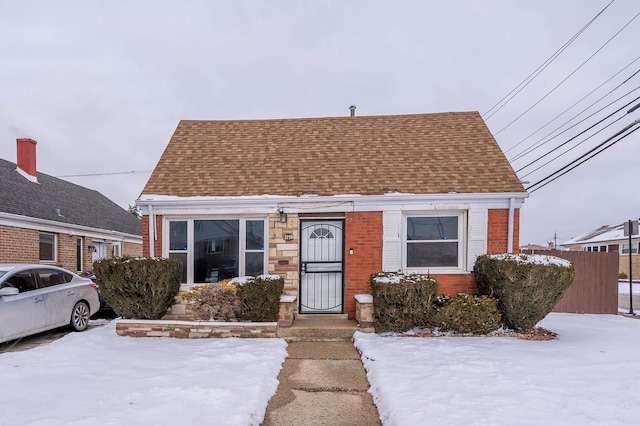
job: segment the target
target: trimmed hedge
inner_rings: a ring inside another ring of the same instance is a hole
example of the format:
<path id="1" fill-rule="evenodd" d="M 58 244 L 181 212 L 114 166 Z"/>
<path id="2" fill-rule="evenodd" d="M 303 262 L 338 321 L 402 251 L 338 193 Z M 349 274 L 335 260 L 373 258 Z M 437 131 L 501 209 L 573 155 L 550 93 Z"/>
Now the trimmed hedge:
<path id="1" fill-rule="evenodd" d="M 493 297 L 498 299 L 498 307 L 502 315 L 502 319 L 506 327 L 517 330 L 527 330 L 532 328 L 550 312 L 563 295 L 567 288 L 572 284 L 574 276 L 574 267 L 570 262 L 553 256 L 501 254 L 503 255 L 483 255 L 478 258 L 475 264 L 475 278 L 479 294 Z"/>
<path id="2" fill-rule="evenodd" d="M 484 334 L 497 330 L 501 325 L 501 315 L 497 305 L 498 301 L 488 296 L 477 296 L 466 294 L 459 294 L 452 298 L 439 298 L 441 307 L 439 308 L 435 317 L 434 325 L 442 331 L 446 332 Z"/>
<path id="3" fill-rule="evenodd" d="M 254 278 L 250 278 L 238 285 L 238 289 L 236 295 L 238 299 L 238 303 L 236 311 L 236 315 L 241 321 L 262 322 L 273 322 L 278 320 L 279 306 L 280 296 L 282 295 L 284 287 L 284 278 L 279 276 L 261 275 Z"/>
<path id="4" fill-rule="evenodd" d="M 182 262 L 173 259 L 163 258 L 142 258 L 123 257 L 119 258 L 107 258 L 95 261 L 93 265 L 93 270 L 99 283 L 101 293 L 111 306 L 116 314 L 124 318 L 135 319 L 161 319 L 175 302 L 175 297 L 179 292 L 182 273 Z"/>
<path id="5" fill-rule="evenodd" d="M 379 273 L 371 275 L 370 279 L 374 304 L 374 325 L 376 332 L 403 332 L 415 327 L 423 327 L 431 325 L 435 311 L 433 303 L 439 292 L 439 286 L 436 280 L 424 275 L 413 274 L 409 275 L 390 273 Z"/>

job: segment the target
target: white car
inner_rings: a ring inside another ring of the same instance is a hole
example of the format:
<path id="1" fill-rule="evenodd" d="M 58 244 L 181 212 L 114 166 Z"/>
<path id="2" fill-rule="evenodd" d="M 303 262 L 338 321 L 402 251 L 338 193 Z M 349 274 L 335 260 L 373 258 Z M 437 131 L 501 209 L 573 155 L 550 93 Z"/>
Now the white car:
<path id="1" fill-rule="evenodd" d="M 96 284 L 90 279 L 81 277 L 62 268 L 38 264 L 0 264 L 0 343 L 71 324 L 74 330 L 81 331 L 87 328 L 90 317 L 99 310 L 100 304 Z"/>

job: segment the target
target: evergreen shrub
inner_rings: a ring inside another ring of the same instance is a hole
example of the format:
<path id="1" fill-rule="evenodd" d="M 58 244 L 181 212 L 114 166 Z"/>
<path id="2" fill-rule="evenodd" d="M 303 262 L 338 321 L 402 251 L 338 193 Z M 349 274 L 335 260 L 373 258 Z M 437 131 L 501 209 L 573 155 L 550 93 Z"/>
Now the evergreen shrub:
<path id="1" fill-rule="evenodd" d="M 426 275 L 413 274 L 409 275 L 398 273 L 378 273 L 371 275 L 370 279 L 374 304 L 374 325 L 376 332 L 403 332 L 415 327 L 423 327 L 432 325 L 434 311 L 434 303 L 439 291 L 439 286 L 436 280 Z"/>
<path id="2" fill-rule="evenodd" d="M 236 311 L 236 315 L 239 320 L 255 322 L 273 322 L 278 320 L 279 307 L 279 303 L 284 287 L 284 280 L 282 277 L 273 275 L 262 275 L 255 277 L 250 277 L 245 281 L 238 285 L 236 294 L 238 301 Z"/>
<path id="3" fill-rule="evenodd" d="M 485 334 L 498 329 L 501 325 L 501 315 L 497 305 L 498 301 L 488 296 L 478 296 L 466 294 L 460 294 L 451 298 L 439 298 L 436 305 L 440 305 L 435 316 L 434 325 L 442 331 L 458 333 L 464 333 Z"/>
<path id="4" fill-rule="evenodd" d="M 116 314 L 124 318 L 137 319 L 161 319 L 175 302 L 175 297 L 179 292 L 182 273 L 182 262 L 173 259 L 163 258 L 142 258 L 123 257 L 119 258 L 107 258 L 95 261 L 93 265 L 93 270 L 99 283 L 102 295 L 109 303 Z"/>
<path id="5" fill-rule="evenodd" d="M 502 320 L 507 327 L 516 330 L 527 330 L 532 328 L 550 312 L 563 295 L 566 290 L 572 283 L 575 274 L 573 264 L 566 260 L 551 256 L 517 254 L 481 255 L 475 263 L 475 279 L 479 294 L 493 297 L 498 299 L 498 307 L 502 315 Z"/>

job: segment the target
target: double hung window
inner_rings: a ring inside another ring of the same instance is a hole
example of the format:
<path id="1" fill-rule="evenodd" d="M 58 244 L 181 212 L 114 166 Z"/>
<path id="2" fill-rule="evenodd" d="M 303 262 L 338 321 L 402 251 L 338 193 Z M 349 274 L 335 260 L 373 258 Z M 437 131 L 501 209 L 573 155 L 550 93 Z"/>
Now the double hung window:
<path id="1" fill-rule="evenodd" d="M 463 234 L 463 214 L 448 214 L 446 215 L 419 215 L 406 217 L 405 248 L 405 266 L 409 269 L 420 269 L 424 270 L 436 268 L 445 269 L 455 269 L 463 267 L 463 246 L 461 238 Z"/>

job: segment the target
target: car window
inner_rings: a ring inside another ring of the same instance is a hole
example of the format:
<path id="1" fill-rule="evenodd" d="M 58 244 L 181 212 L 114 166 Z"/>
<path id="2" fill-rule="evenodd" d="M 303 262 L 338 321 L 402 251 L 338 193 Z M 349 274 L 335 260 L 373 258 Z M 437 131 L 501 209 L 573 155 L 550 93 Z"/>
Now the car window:
<path id="1" fill-rule="evenodd" d="M 42 288 L 49 287 L 55 285 L 62 284 L 70 282 L 72 278 L 71 274 L 66 272 L 53 269 L 46 268 L 37 269 L 40 281 L 39 287 Z"/>
<path id="2" fill-rule="evenodd" d="M 20 293 L 37 289 L 36 288 L 36 282 L 35 275 L 33 271 L 21 271 L 23 272 L 18 272 L 13 275 L 6 280 L 3 286 L 9 285 L 18 289 Z"/>
<path id="3" fill-rule="evenodd" d="M 7 271 L 0 271 L 0 277 L 1 277 L 7 273 Z"/>

